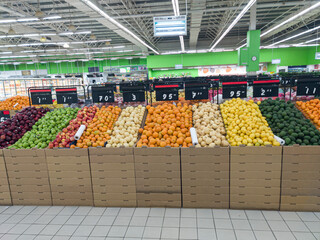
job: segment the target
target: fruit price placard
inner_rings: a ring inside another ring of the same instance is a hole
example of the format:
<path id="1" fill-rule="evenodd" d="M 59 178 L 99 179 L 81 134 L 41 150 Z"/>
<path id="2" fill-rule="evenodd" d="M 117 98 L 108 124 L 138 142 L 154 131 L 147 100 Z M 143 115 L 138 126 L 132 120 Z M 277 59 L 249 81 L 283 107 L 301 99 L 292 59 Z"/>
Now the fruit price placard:
<path id="1" fill-rule="evenodd" d="M 222 85 L 223 99 L 236 98 L 246 98 L 247 96 L 247 83 L 246 81 L 243 81 L 239 82 L 226 82 L 222 83 Z"/>
<path id="2" fill-rule="evenodd" d="M 32 105 L 52 104 L 53 103 L 52 98 L 52 94 L 51 89 L 30 89 L 30 93 L 31 97 Z"/>
<path id="3" fill-rule="evenodd" d="M 125 91 L 124 93 L 123 91 L 123 96 L 124 102 L 144 102 L 145 100 L 145 92 L 143 91 L 132 91 L 134 92 L 129 91 Z"/>
<path id="4" fill-rule="evenodd" d="M 298 81 L 297 84 L 297 96 L 316 96 L 320 95 L 320 81 Z"/>
<path id="5" fill-rule="evenodd" d="M 261 81 L 254 81 L 253 84 L 253 97 L 277 97 L 279 94 L 279 87 L 280 81 L 278 80 L 263 80 Z"/>
<path id="6" fill-rule="evenodd" d="M 8 119 L 10 119 L 10 112 L 8 111 L 0 111 L 0 122 L 3 122 L 7 120 Z"/>
<path id="7" fill-rule="evenodd" d="M 155 85 L 156 95 L 156 101 L 169 101 L 178 100 L 179 92 L 178 94 L 179 84 L 173 84 L 171 85 Z"/>
<path id="8" fill-rule="evenodd" d="M 77 88 L 58 88 L 56 89 L 57 103 L 60 104 L 67 104 L 78 103 Z"/>
<path id="9" fill-rule="evenodd" d="M 209 82 L 195 82 L 191 83 L 185 83 L 185 99 L 188 100 L 199 100 L 208 99 L 209 97 L 208 95 L 209 85 L 210 87 Z"/>
<path id="10" fill-rule="evenodd" d="M 92 98 L 94 103 L 101 103 L 110 102 L 114 102 L 114 94 L 113 87 L 92 87 Z"/>

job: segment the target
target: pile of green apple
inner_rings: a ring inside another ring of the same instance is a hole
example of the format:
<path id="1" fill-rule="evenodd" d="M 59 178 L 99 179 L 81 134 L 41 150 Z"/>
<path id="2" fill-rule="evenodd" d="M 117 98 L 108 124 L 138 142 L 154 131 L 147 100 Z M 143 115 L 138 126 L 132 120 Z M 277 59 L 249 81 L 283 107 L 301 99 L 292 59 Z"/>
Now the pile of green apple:
<path id="1" fill-rule="evenodd" d="M 32 130 L 24 134 L 24 136 L 20 139 L 13 145 L 8 148 L 21 149 L 26 149 L 35 148 L 42 149 L 47 147 L 49 143 L 55 139 L 57 135 L 63 128 L 67 127 L 70 121 L 76 117 L 79 110 L 79 108 L 60 108 L 62 109 L 57 109 L 48 113 L 33 125 Z"/>

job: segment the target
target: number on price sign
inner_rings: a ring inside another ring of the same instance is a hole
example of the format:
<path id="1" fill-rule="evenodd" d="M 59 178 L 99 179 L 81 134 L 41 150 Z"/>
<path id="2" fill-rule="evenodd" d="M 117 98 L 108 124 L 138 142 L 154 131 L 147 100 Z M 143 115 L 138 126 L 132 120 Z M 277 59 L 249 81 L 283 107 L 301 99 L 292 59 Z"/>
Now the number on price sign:
<path id="1" fill-rule="evenodd" d="M 56 89 L 57 103 L 60 104 L 67 104 L 78 103 L 77 89 L 75 88 L 58 88 Z"/>
<path id="2" fill-rule="evenodd" d="M 7 120 L 8 119 L 10 119 L 10 112 L 8 111 L 0 111 L 0 122 L 3 122 Z"/>
<path id="3" fill-rule="evenodd" d="M 53 104 L 52 103 L 52 94 L 51 89 L 32 89 L 30 90 L 32 105 Z"/>
<path id="4" fill-rule="evenodd" d="M 171 101 L 178 100 L 178 89 L 169 89 L 165 90 L 161 89 L 163 90 L 157 90 L 156 93 L 156 100 L 159 101 Z"/>
<path id="5" fill-rule="evenodd" d="M 235 85 L 223 85 L 223 90 L 222 88 L 223 94 L 223 99 L 234 98 L 246 98 L 247 96 L 247 85 L 245 84 L 237 84 Z"/>
<path id="6" fill-rule="evenodd" d="M 277 97 L 279 94 L 279 88 L 276 84 L 275 86 L 269 85 L 254 85 L 253 88 L 253 97 Z"/>
<path id="7" fill-rule="evenodd" d="M 185 99 L 188 100 L 195 100 L 208 99 L 208 88 L 204 87 L 199 87 L 197 88 L 186 88 L 185 91 Z"/>
<path id="8" fill-rule="evenodd" d="M 92 87 L 92 98 L 94 103 L 115 102 L 114 101 L 114 94 L 113 87 Z"/>
<path id="9" fill-rule="evenodd" d="M 124 91 L 123 94 L 124 102 L 144 102 L 145 100 L 145 91 L 133 91 L 135 92 L 128 91 Z"/>
<path id="10" fill-rule="evenodd" d="M 320 81 L 306 82 L 299 82 L 298 80 L 297 87 L 297 96 L 311 96 L 316 95 L 317 97 L 320 93 Z"/>

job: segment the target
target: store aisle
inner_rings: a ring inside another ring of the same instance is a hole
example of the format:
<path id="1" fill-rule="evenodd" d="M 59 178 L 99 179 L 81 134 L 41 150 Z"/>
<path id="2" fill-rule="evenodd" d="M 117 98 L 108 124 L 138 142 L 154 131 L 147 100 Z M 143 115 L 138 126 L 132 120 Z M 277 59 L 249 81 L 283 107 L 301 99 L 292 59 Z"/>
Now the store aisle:
<path id="1" fill-rule="evenodd" d="M 189 239 L 228 240 L 275 240 L 316 240 L 320 239 L 320 212 L 296 212 L 259 211 L 196 209 L 142 208 L 112 208 L 41 206 L 0 206 L 0 233 L 1 239 L 9 240 L 14 239 L 38 239 L 42 240 L 53 239 L 71 239 L 76 240 L 89 239 Z"/>

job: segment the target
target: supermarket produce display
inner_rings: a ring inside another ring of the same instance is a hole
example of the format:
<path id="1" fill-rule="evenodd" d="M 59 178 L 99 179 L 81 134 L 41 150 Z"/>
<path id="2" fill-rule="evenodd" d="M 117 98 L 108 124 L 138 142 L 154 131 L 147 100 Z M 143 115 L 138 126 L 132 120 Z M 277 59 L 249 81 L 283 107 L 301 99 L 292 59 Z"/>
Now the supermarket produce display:
<path id="1" fill-rule="evenodd" d="M 29 106 L 30 105 L 29 100 L 30 99 L 26 96 L 21 96 L 17 95 L 19 96 L 14 96 L 9 98 L 5 100 L 0 102 L 0 110 L 20 110 L 24 108 Z"/>
<path id="2" fill-rule="evenodd" d="M 59 132 L 68 125 L 70 121 L 76 117 L 79 108 L 71 108 L 67 108 L 57 109 L 50 112 L 46 113 L 44 117 L 43 117 L 32 126 L 32 130 L 28 132 L 20 139 L 13 145 L 8 148 L 16 149 L 24 149 L 37 148 L 42 149 L 47 147 L 50 142 L 54 140 Z"/>
<path id="3" fill-rule="evenodd" d="M 301 110 L 304 115 L 314 123 L 318 130 L 320 130 L 320 100 L 318 99 L 313 99 L 311 100 L 306 102 L 298 101 L 296 102 L 296 106 Z"/>
<path id="4" fill-rule="evenodd" d="M 257 104 L 252 100 L 246 101 L 238 98 L 236 99 L 229 100 L 220 105 L 222 115 L 227 132 L 227 138 L 231 146 L 238 146 L 242 145 L 253 146 L 262 146 L 269 145 L 280 146 L 280 143 L 274 139 L 274 135 L 271 130 L 266 119 L 262 115 Z"/>
<path id="5" fill-rule="evenodd" d="M 262 113 L 266 118 L 273 132 L 278 136 L 285 140 L 285 145 L 292 145 L 296 144 L 303 145 L 320 145 L 320 133 L 312 123 L 308 119 L 304 118 L 303 114 L 297 109 L 291 101 L 286 102 L 283 100 L 275 100 L 267 99 L 269 100 L 262 101 L 259 107 L 260 107 Z"/>
<path id="6" fill-rule="evenodd" d="M 46 114 L 49 110 L 48 108 L 42 108 L 29 107 L 25 108 L 10 119 L 8 119 L 0 125 L 0 149 L 5 148 L 13 144 L 17 141 L 27 132 L 32 128 L 34 124 Z"/>

